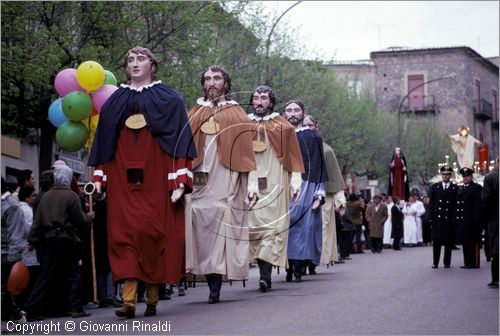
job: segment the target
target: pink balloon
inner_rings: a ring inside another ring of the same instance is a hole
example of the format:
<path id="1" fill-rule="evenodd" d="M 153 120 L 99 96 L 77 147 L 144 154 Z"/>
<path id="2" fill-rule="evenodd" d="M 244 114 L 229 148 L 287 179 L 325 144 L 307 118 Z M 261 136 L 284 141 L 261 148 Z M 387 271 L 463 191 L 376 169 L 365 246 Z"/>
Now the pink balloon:
<path id="1" fill-rule="evenodd" d="M 58 94 L 62 97 L 66 96 L 69 92 L 75 91 L 86 92 L 86 90 L 81 87 L 78 83 L 76 75 L 78 70 L 72 68 L 68 68 L 61 71 L 57 74 L 55 78 L 54 85 Z"/>
<path id="2" fill-rule="evenodd" d="M 103 85 L 93 93 L 93 97 L 92 98 L 94 108 L 99 112 L 106 101 L 106 100 L 119 88 L 113 85 L 106 84 L 104 85 Z"/>

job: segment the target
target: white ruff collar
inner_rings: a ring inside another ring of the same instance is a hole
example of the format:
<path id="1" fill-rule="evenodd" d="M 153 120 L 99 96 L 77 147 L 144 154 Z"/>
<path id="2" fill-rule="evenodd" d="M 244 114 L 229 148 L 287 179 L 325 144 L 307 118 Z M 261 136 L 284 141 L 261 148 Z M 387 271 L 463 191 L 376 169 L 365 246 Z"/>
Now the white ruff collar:
<path id="1" fill-rule="evenodd" d="M 302 127 L 294 130 L 296 131 L 294 132 L 300 132 L 305 130 L 310 129 L 309 127 L 305 126 Z"/>
<path id="2" fill-rule="evenodd" d="M 161 84 L 161 80 L 158 80 L 146 85 L 136 88 L 134 88 L 127 84 L 121 84 L 120 86 L 124 88 L 129 88 L 127 89 L 133 90 L 138 92 L 142 92 L 144 89 L 148 89 L 148 88 L 152 87 L 157 84 Z"/>
<path id="3" fill-rule="evenodd" d="M 261 121 L 262 120 L 267 121 L 275 118 L 280 115 L 278 114 L 280 113 L 274 112 L 269 115 L 263 116 L 265 117 L 260 117 L 258 116 L 253 113 L 249 114 L 248 117 L 251 120 Z"/>
<path id="4" fill-rule="evenodd" d="M 205 101 L 204 98 L 205 97 L 201 97 L 197 99 L 197 104 L 200 105 L 208 107 L 212 107 L 214 106 L 213 102 L 209 100 Z M 224 100 L 226 101 L 218 102 L 217 106 L 223 106 L 227 104 L 234 105 L 238 105 L 238 103 L 237 102 L 233 100 L 228 101 Z"/>

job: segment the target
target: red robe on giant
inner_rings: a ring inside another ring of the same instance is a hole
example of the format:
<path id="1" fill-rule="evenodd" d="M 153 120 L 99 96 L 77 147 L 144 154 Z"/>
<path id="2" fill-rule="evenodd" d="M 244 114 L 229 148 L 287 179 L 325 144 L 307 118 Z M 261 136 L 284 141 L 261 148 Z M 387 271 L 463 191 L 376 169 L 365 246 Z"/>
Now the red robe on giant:
<path id="1" fill-rule="evenodd" d="M 139 129 L 131 129 L 125 126 L 118 129 L 114 155 L 108 160 L 95 158 L 100 156 L 99 152 L 88 160 L 93 162 L 106 161 L 96 166 L 94 181 L 102 181 L 107 193 L 108 215 L 108 251 L 114 281 L 126 279 L 137 279 L 149 284 L 176 284 L 184 272 L 185 247 L 184 202 L 182 198 L 173 204 L 170 198 L 173 192 L 182 182 L 189 193 L 192 189 L 191 159 L 193 151 L 185 151 L 174 156 L 166 152 L 157 136 L 153 135 L 150 125 L 153 120 L 151 113 L 143 113 L 148 125 Z M 184 109 L 180 120 L 171 120 L 181 124 L 187 121 L 187 115 Z M 162 115 L 176 112 L 171 108 L 156 112 Z M 186 133 L 191 132 L 189 128 Z"/>

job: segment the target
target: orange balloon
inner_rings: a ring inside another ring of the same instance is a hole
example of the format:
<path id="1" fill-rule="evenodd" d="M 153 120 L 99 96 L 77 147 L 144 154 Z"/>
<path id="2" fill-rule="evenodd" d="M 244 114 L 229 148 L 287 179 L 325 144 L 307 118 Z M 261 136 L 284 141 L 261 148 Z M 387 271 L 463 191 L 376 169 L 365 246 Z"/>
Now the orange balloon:
<path id="1" fill-rule="evenodd" d="M 8 279 L 7 286 L 8 291 L 13 295 L 18 295 L 23 292 L 28 285 L 30 276 L 29 271 L 26 265 L 21 261 L 17 261 L 13 266 Z"/>

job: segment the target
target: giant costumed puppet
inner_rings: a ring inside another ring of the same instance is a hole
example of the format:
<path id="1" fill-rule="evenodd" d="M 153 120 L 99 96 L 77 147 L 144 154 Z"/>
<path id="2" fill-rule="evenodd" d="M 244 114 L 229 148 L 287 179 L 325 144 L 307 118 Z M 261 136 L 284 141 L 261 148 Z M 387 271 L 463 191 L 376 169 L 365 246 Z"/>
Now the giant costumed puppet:
<path id="1" fill-rule="evenodd" d="M 286 103 L 284 107 L 284 117 L 294 126 L 301 152 L 305 171 L 302 175 L 301 194 L 298 200 L 292 199 L 290 203 L 290 229 L 288 243 L 288 253 L 289 265 L 286 280 L 291 281 L 294 275 L 296 283 L 302 281 L 302 270 L 306 262 L 315 265 L 319 265 L 322 251 L 322 236 L 323 230 L 321 205 L 325 204 L 325 183 L 329 179 L 326 167 L 323 146 L 323 141 L 319 133 L 303 125 L 305 110 L 303 103 L 297 100 L 293 100 Z"/>
<path id="2" fill-rule="evenodd" d="M 155 315 L 158 301 L 158 284 L 177 283 L 184 271 L 185 232 L 184 213 L 184 202 L 179 198 L 192 191 L 192 179 L 191 164 L 196 154 L 182 96 L 170 87 L 154 80 L 158 64 L 153 53 L 147 48 L 135 47 L 126 54 L 124 64 L 129 83 L 120 87 L 106 102 L 102 108 L 99 122 L 89 160 L 89 166 L 95 166 L 94 178 L 97 192 L 102 192 L 101 187 L 106 189 L 108 200 L 109 257 L 114 281 L 124 280 L 124 306 L 114 312 L 118 317 L 134 318 L 138 280 L 147 283 L 145 316 Z"/>
<path id="3" fill-rule="evenodd" d="M 326 264 L 339 261 L 338 254 L 335 215 L 335 210 L 346 205 L 346 198 L 344 192 L 346 188 L 345 182 L 334 151 L 331 146 L 323 141 L 323 146 L 326 166 L 329 179 L 325 184 L 325 193 L 326 191 L 325 203 L 322 207 L 323 230 L 322 243 L 321 263 Z M 304 117 L 304 125 L 320 133 L 320 125 L 312 115 L 309 114 Z M 310 263 L 308 269 L 310 274 L 316 274 L 315 265 Z"/>
<path id="4" fill-rule="evenodd" d="M 252 125 L 243 109 L 230 98 L 231 80 L 228 72 L 222 66 L 212 65 L 202 72 L 201 81 L 204 97 L 199 98 L 196 105 L 189 110 L 188 115 L 198 156 L 193 162 L 194 184 L 192 194 L 187 198 L 186 213 L 186 271 L 205 276 L 210 290 L 208 302 L 212 304 L 220 302 L 220 292 L 224 275 L 229 280 L 246 280 L 248 276 L 248 252 L 249 248 L 248 211 L 256 204 L 258 191 L 255 156 L 252 145 L 253 138 Z"/>
<path id="5" fill-rule="evenodd" d="M 254 112 L 247 116 L 251 121 L 255 132 L 253 144 L 257 165 L 258 184 L 259 188 L 258 195 L 259 199 L 255 207 L 249 214 L 250 240 L 250 258 L 258 264 L 260 273 L 259 287 L 262 292 L 267 292 L 271 287 L 271 280 L 272 266 L 286 267 L 287 256 L 288 231 L 290 222 L 289 211 L 290 195 L 298 200 L 300 193 L 301 175 L 304 171 L 302 158 L 294 127 L 283 116 L 273 111 L 276 99 L 270 86 L 261 85 L 255 89 L 249 99 Z"/>

